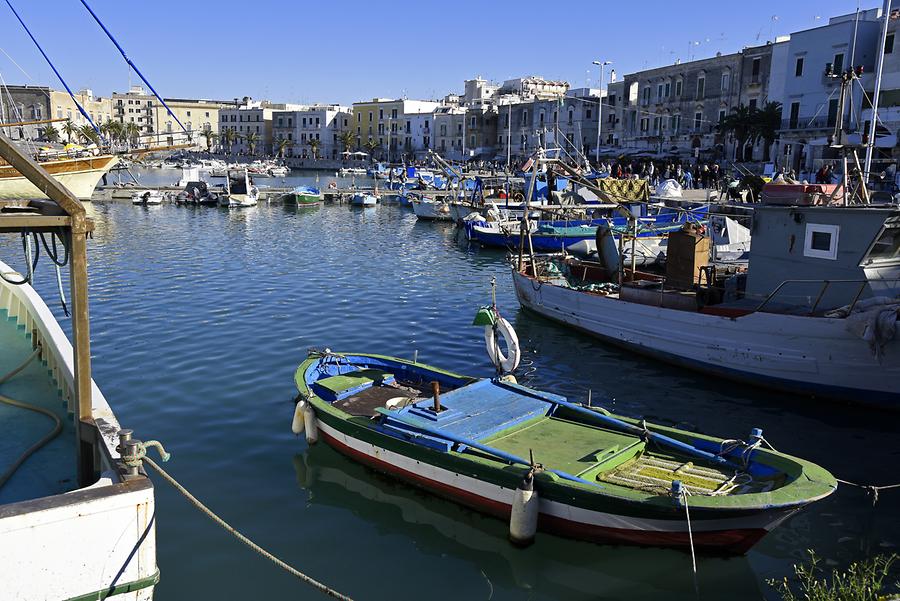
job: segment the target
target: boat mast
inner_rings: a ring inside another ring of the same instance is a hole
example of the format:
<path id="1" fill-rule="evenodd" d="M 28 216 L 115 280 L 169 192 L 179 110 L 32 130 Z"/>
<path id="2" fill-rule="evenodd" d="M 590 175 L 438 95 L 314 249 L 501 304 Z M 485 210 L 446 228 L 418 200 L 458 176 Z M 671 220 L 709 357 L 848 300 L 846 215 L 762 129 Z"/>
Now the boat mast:
<path id="1" fill-rule="evenodd" d="M 864 167 L 864 171 L 862 175 L 864 186 L 868 183 L 876 140 L 877 115 L 879 102 L 884 60 L 886 40 L 887 36 L 891 9 L 891 0 L 884 0 L 884 5 L 882 11 L 882 27 L 880 41 L 876 58 L 876 69 L 874 89 L 872 104 L 872 113 L 869 130 Z"/>

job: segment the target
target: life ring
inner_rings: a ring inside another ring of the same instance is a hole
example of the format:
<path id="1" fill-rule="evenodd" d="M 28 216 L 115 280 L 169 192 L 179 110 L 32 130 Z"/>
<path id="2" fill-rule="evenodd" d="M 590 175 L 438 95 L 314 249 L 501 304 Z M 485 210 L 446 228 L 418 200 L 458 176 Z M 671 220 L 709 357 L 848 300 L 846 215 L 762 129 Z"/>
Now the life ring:
<path id="1" fill-rule="evenodd" d="M 520 192 L 516 192 L 512 194 L 511 199 L 512 200 L 516 202 L 522 202 L 525 200 L 525 196 Z"/>
<path id="2" fill-rule="evenodd" d="M 509 373 L 513 371 L 518 367 L 521 356 L 517 334 L 510 323 L 504 318 L 498 316 L 497 322 L 495 326 L 485 325 L 485 342 L 487 351 L 491 361 L 494 365 L 504 373 Z M 505 356 L 502 351 L 495 336 L 495 327 L 503 338 L 506 344 L 510 356 Z"/>

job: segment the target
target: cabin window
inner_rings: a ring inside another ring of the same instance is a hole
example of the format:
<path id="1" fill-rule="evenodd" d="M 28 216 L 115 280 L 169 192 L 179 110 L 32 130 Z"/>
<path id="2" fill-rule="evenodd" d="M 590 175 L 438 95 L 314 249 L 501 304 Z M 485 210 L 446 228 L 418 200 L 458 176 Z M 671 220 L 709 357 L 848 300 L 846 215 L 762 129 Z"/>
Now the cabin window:
<path id="1" fill-rule="evenodd" d="M 887 222 L 877 238 L 860 264 L 862 266 L 875 266 L 885 264 L 889 264 L 894 265 L 900 262 L 900 221 L 895 218 Z"/>
<path id="2" fill-rule="evenodd" d="M 819 258 L 833 260 L 837 260 L 838 242 L 840 226 L 836 225 L 818 224 L 809 223 L 806 227 L 806 231 L 804 249 L 804 256 L 814 258 Z"/>

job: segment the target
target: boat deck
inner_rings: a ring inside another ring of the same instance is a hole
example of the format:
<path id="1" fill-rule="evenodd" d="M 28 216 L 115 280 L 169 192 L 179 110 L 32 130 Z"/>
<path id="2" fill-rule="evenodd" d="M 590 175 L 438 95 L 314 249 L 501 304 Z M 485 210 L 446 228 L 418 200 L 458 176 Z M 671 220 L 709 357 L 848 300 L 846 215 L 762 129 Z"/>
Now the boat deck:
<path id="1" fill-rule="evenodd" d="M 48 409 L 60 417 L 63 423 L 63 430 L 59 435 L 29 458 L 0 490 L 0 504 L 15 502 L 62 493 L 78 487 L 75 456 L 75 436 L 72 421 L 68 419 L 66 406 L 47 368 L 39 359 L 34 359 L 23 371 L 0 386 L 0 395 Z M 53 429 L 54 423 L 47 416 L 0 402 L 0 472 L 5 471 L 28 448 Z M 5 309 L 0 309 L 0 377 L 4 376 L 23 363 L 32 352 L 31 335 L 14 320 L 9 318 Z"/>

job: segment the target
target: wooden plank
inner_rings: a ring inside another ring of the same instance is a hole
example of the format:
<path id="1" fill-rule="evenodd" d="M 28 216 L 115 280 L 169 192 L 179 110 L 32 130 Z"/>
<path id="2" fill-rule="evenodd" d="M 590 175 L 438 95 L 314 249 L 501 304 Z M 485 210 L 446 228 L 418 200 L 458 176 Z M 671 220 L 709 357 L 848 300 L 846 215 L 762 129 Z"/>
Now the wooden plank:
<path id="1" fill-rule="evenodd" d="M 71 219 L 67 216 L 46 216 L 26 213 L 16 214 L 8 214 L 0 214 L 0 229 L 9 229 L 17 231 L 24 228 L 40 228 L 65 227 L 70 225 Z"/>

